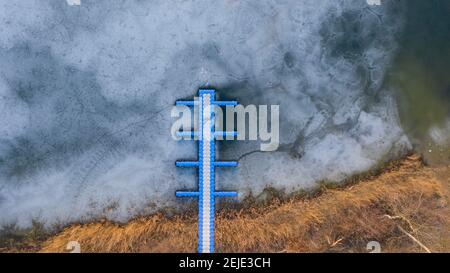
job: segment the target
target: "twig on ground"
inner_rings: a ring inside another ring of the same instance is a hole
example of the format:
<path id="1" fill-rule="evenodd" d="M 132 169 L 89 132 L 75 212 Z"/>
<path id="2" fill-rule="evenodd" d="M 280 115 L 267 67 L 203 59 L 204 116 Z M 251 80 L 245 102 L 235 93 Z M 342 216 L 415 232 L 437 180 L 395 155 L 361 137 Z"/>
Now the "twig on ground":
<path id="1" fill-rule="evenodd" d="M 431 253 L 431 251 L 422 243 L 409 233 L 402 228 L 401 226 L 397 225 L 397 226 L 399 229 L 401 231 L 415 242 L 424 249 L 427 253 Z"/>
<path id="2" fill-rule="evenodd" d="M 427 247 L 411 234 L 404 229 L 399 225 L 398 224 L 396 225 L 400 231 L 406 235 L 421 247 L 428 253 L 431 253 L 430 249 Z M 410 229 L 414 232 L 415 232 L 415 230 L 409 220 L 402 216 L 397 216 L 383 215 L 386 217 L 391 220 L 395 220 L 400 219 L 407 223 Z"/>

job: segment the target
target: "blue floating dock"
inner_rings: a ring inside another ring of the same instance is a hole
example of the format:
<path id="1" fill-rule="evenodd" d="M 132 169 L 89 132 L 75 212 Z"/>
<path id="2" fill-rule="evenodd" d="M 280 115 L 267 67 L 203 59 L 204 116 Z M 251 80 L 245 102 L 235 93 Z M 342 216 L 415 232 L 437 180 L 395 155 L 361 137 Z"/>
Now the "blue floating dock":
<path id="1" fill-rule="evenodd" d="M 198 216 L 198 253 L 214 253 L 214 223 L 215 197 L 237 197 L 237 192 L 215 192 L 215 167 L 236 167 L 239 163 L 232 161 L 215 161 L 215 141 L 216 137 L 237 136 L 237 132 L 233 131 L 231 132 L 215 131 L 215 123 L 214 106 L 222 106 L 237 105 L 237 101 L 215 101 L 215 90 L 199 90 L 199 97 L 198 101 L 177 101 L 176 105 L 190 106 L 199 107 L 198 123 L 201 127 L 198 132 L 178 132 L 178 136 L 197 137 L 199 146 L 198 161 L 176 161 L 176 167 L 194 167 L 198 168 L 199 177 L 198 186 L 199 191 L 187 192 L 180 191 L 176 192 L 176 197 L 194 197 L 199 199 L 198 205 L 199 209 Z"/>

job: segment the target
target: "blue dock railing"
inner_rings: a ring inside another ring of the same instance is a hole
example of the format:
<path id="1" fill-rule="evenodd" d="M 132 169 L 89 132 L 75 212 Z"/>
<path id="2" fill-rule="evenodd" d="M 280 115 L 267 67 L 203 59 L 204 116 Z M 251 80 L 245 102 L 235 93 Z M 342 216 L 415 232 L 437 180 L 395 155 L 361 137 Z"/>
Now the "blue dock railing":
<path id="1" fill-rule="evenodd" d="M 215 121 L 214 106 L 229 106 L 237 105 L 237 101 L 215 101 L 215 90 L 201 90 L 199 92 L 199 99 L 194 101 L 177 101 L 176 105 L 190 106 L 199 107 L 198 122 L 201 130 L 190 132 L 178 132 L 177 135 L 181 137 L 196 137 L 198 140 L 198 161 L 176 161 L 176 167 L 193 167 L 198 168 L 198 191 L 180 191 L 176 192 L 176 197 L 194 197 L 198 198 L 198 253 L 214 253 L 214 223 L 215 197 L 237 197 L 237 192 L 219 191 L 215 191 L 215 167 L 235 167 L 239 164 L 234 161 L 215 161 L 215 140 L 217 136 L 237 136 L 237 132 L 233 131 L 231 132 L 215 131 Z"/>

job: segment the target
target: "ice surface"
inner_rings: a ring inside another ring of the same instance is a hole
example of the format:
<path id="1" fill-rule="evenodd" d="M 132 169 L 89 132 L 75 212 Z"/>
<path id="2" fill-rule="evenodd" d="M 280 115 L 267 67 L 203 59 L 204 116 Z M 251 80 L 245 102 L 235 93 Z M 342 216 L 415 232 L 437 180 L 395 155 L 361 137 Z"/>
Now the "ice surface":
<path id="1" fill-rule="evenodd" d="M 82 0 L 78 5 L 62 0 L 0 0 L 0 110 L 0 224 L 15 222 L 26 227 L 34 217 L 48 224 L 84 220 L 102 216 L 121 221 L 166 206 L 179 206 L 180 201 L 175 199 L 175 190 L 196 189 L 195 170 L 176 169 L 174 162 L 178 159 L 196 158 L 196 143 L 172 141 L 170 111 L 175 100 L 194 96 L 198 88 L 207 85 L 215 86 L 223 98 L 235 98 L 244 104 L 280 104 L 281 146 L 277 152 L 258 153 L 259 143 L 233 142 L 219 145 L 220 159 L 239 159 L 240 167 L 235 170 L 218 170 L 217 190 L 237 190 L 241 198 L 250 193 L 257 195 L 267 186 L 289 191 L 313 187 L 318 180 L 339 181 L 355 173 L 367 170 L 378 162 L 409 148 L 409 142 L 399 127 L 395 101 L 382 82 L 396 48 L 396 35 L 401 31 L 402 15 L 397 1 L 384 1 L 382 6 L 369 6 L 366 1 L 325 0 L 233 1 L 154 1 Z"/>
<path id="2" fill-rule="evenodd" d="M 438 126 L 434 126 L 430 128 L 428 133 L 430 137 L 433 141 L 434 143 L 443 147 L 444 147 L 450 143 L 450 118 L 444 122 L 444 125 Z"/>

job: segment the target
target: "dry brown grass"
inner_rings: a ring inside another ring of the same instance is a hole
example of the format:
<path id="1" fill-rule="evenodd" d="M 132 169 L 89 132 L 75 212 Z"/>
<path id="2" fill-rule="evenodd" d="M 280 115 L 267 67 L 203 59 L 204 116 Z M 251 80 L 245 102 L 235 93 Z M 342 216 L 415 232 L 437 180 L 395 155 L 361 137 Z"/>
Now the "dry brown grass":
<path id="1" fill-rule="evenodd" d="M 367 242 L 375 240 L 381 243 L 383 252 L 425 252 L 418 242 L 435 252 L 450 252 L 450 232 L 448 200 L 448 192 L 450 167 L 433 168 L 423 167 L 419 156 L 410 156 L 406 160 L 392 164 L 387 171 L 376 177 L 336 189 L 326 189 L 314 198 L 292 198 L 286 201 L 274 201 L 268 206 L 220 212 L 216 220 L 216 252 L 367 252 L 366 248 Z M 68 241 L 76 241 L 80 243 L 82 252 L 196 252 L 197 230 L 196 216 L 178 216 L 169 218 L 160 214 L 134 220 L 124 225 L 120 225 L 105 221 L 98 223 L 71 226 L 45 242 L 42 247 L 42 252 L 65 252 Z"/>

